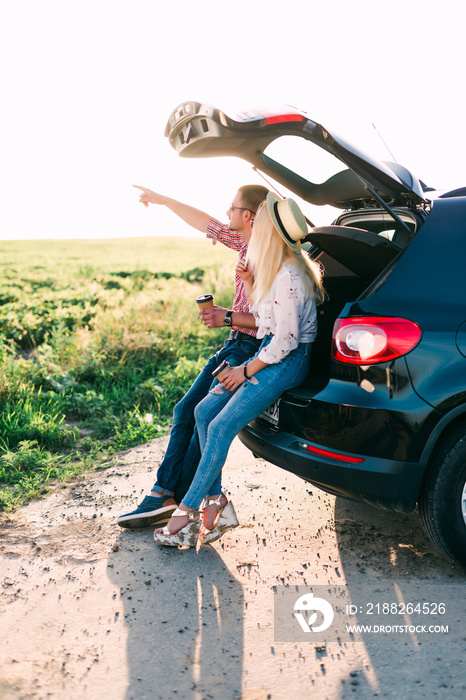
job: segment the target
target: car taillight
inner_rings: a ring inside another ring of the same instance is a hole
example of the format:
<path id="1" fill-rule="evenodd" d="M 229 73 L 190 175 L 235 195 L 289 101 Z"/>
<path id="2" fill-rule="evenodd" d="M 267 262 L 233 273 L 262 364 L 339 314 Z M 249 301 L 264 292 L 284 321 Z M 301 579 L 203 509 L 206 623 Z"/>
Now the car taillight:
<path id="1" fill-rule="evenodd" d="M 336 319 L 333 331 L 332 358 L 340 362 L 360 365 L 373 364 L 393 360 L 411 351 L 418 343 L 422 334 L 420 327 L 412 321 L 400 318 L 390 317 L 353 317 Z"/>

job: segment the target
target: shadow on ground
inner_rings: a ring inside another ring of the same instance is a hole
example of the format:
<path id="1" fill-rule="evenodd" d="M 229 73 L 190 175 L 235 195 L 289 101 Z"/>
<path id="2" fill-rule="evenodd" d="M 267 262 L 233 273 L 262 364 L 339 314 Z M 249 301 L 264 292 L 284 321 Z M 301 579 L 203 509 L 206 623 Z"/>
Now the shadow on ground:
<path id="1" fill-rule="evenodd" d="M 223 698 L 235 698 L 241 694 L 243 639 L 243 588 L 226 566 L 214 547 L 205 547 L 197 552 L 192 548 L 181 551 L 176 548 L 154 546 L 151 530 L 122 531 L 117 540 L 118 554 L 109 553 L 109 578 L 119 588 L 127 632 L 126 662 L 129 674 L 127 699 L 158 698 L 214 697 L 212 689 L 221 686 Z"/>
<path id="2" fill-rule="evenodd" d="M 351 601 L 357 610 L 352 622 L 362 624 L 383 625 L 388 628 L 404 626 L 417 631 L 381 633 L 366 632 L 353 637 L 360 640 L 361 668 L 343 681 L 340 698 L 354 697 L 355 690 L 359 699 L 380 696 L 386 698 L 399 698 L 402 686 L 409 690 L 405 696 L 412 698 L 462 697 L 466 684 L 466 669 L 459 671 L 464 664 L 466 640 L 462 623 L 466 610 L 463 590 L 466 579 L 466 573 L 442 557 L 425 534 L 417 511 L 407 514 L 385 511 L 360 503 L 337 498 L 335 502 L 334 520 L 337 543 L 341 559 L 342 571 Z M 432 611 L 442 601 L 446 607 L 446 615 L 428 616 L 422 612 L 414 612 L 416 603 L 420 603 L 418 610 L 422 611 L 424 602 Z M 421 633 L 421 629 L 433 623 L 437 626 L 450 625 L 449 633 Z"/>

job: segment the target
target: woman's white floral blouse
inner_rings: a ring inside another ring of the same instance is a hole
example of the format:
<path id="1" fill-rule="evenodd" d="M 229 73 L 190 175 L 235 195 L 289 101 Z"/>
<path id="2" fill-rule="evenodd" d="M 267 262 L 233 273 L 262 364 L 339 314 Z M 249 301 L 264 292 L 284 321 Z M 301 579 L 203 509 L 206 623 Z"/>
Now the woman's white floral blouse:
<path id="1" fill-rule="evenodd" d="M 262 338 L 267 335 L 274 334 L 271 342 L 261 350 L 258 356 L 262 361 L 268 364 L 275 364 L 282 360 L 301 343 L 312 343 L 315 339 L 317 331 L 317 316 L 315 300 L 308 295 L 297 267 L 290 264 L 282 266 L 273 284 L 268 297 L 253 307 L 258 327 L 257 337 Z"/>

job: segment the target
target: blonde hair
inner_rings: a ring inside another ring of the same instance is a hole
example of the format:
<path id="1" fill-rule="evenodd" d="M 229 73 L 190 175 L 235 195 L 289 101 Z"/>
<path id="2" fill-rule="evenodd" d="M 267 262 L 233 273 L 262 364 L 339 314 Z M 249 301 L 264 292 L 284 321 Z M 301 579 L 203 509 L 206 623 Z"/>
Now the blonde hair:
<path id="1" fill-rule="evenodd" d="M 262 204 L 256 214 L 252 237 L 248 247 L 248 263 L 254 267 L 254 273 L 255 277 L 253 289 L 253 298 L 254 304 L 268 296 L 278 272 L 286 263 L 296 266 L 309 296 L 315 298 L 316 304 L 321 304 L 324 300 L 324 292 L 322 282 L 322 270 L 319 264 L 313 261 L 300 249 L 299 252 L 295 252 L 287 245 L 282 237 L 275 228 L 265 204 Z"/>

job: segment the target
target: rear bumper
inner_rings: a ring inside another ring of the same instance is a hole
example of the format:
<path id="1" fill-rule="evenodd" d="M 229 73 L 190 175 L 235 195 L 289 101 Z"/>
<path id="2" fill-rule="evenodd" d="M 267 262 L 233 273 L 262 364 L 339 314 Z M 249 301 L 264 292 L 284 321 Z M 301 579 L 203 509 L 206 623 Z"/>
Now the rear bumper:
<path id="1" fill-rule="evenodd" d="M 384 459 L 346 453 L 351 457 L 362 458 L 362 462 L 355 464 L 348 464 L 332 458 L 316 456 L 308 451 L 304 445 L 303 440 L 287 432 L 274 432 L 262 425 L 261 420 L 256 420 L 240 432 L 239 436 L 242 442 L 256 455 L 284 469 L 293 473 L 326 492 L 348 498 L 365 502 L 378 507 L 405 512 L 411 512 L 416 504 L 425 468 L 424 464 Z M 306 444 L 313 446 L 308 440 Z"/>

